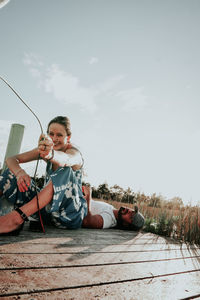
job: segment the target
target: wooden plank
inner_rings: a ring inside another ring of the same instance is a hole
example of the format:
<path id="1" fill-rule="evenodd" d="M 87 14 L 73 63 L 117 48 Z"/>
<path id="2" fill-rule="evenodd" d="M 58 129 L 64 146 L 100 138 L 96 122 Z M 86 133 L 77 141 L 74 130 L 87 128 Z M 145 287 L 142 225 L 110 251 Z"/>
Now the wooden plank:
<path id="1" fill-rule="evenodd" d="M 82 299 L 111 300 L 109 299 L 124 300 L 167 300 L 171 299 L 176 300 L 185 299 L 190 299 L 194 296 L 200 295 L 199 279 L 199 275 L 196 273 L 191 273 L 189 274 L 184 274 L 161 277 L 127 282 L 123 283 L 117 283 L 101 285 L 90 287 L 75 288 L 75 289 L 52 290 L 48 292 L 43 292 L 39 293 L 37 292 L 23 295 L 20 295 L 20 299 L 23 300 L 28 299 L 41 300 L 52 299 L 50 300 Z M 3 298 L 9 300 L 18 298 L 13 296 L 12 296 Z"/>
<path id="2" fill-rule="evenodd" d="M 86 267 L 70 267 L 62 268 L 27 270 L 22 269 L 18 270 L 6 270 L 0 271 L 0 280 L 1 284 L 0 291 L 1 296 L 7 293 L 29 292 L 37 290 L 42 291 L 43 289 L 48 290 L 50 286 L 53 289 L 58 289 L 89 286 L 103 284 L 122 282 L 148 278 L 151 279 L 158 276 L 164 276 L 172 274 L 180 274 L 184 272 L 191 273 L 195 272 L 200 280 L 200 262 L 195 259 L 189 259 L 187 260 L 177 260 L 175 264 L 174 261 L 165 262 L 161 261 L 159 263 L 147 262 L 138 264 L 136 263 L 130 263 L 122 265 L 109 265 Z"/>
<path id="3" fill-rule="evenodd" d="M 121 264 L 133 262 L 137 263 L 150 261 L 155 262 L 173 260 L 181 259 L 183 260 L 193 258 L 200 260 L 200 251 L 193 253 L 189 249 L 183 250 L 178 250 L 173 251 L 143 252 L 142 253 L 138 252 L 122 253 L 104 253 L 102 256 L 102 253 L 85 253 L 63 254 L 32 254 L 19 254 L 15 255 L 11 254 L 0 254 L 0 269 L 4 269 L 27 268 L 33 268 L 67 266 L 93 265 L 112 264 Z"/>
<path id="4" fill-rule="evenodd" d="M 49 243 L 58 243 L 63 241 L 63 239 L 71 244 L 79 244 L 83 245 L 85 244 L 90 245 L 91 243 L 107 245 L 112 244 L 119 244 L 124 243 L 129 244 L 154 243 L 152 244 L 166 243 L 166 241 L 173 243 L 179 244 L 179 243 L 171 239 L 160 237 L 157 235 L 146 233 L 139 233 L 127 231 L 108 229 L 110 230 L 97 230 L 82 229 L 76 230 L 61 230 L 55 229 L 55 231 L 52 231 L 45 234 L 32 232 L 23 231 L 23 233 L 16 237 L 12 236 L 8 237 L 0 237 L 0 245 L 7 244 L 11 242 L 21 242 L 28 243 L 31 241 L 35 243 L 40 243 L 42 239 Z"/>
<path id="5" fill-rule="evenodd" d="M 56 243 L 64 239 L 69 242 L 76 244 L 90 244 L 90 242 L 98 244 L 119 244 L 123 243 L 130 244 L 139 244 L 143 243 L 147 244 L 151 243 L 156 244 L 165 243 L 170 244 L 168 243 L 178 244 L 180 245 L 181 243 L 177 241 L 167 237 L 163 237 L 150 233 L 130 231 L 126 231 L 114 229 L 97 230 L 91 229 L 67 230 L 53 228 L 49 230 L 44 234 L 40 232 L 32 232 L 27 230 L 23 230 L 21 234 L 17 237 L 13 236 L 4 237 L 0 237 L 0 245 L 7 244 L 11 242 L 23 242 L 28 243 L 31 241 L 36 243 L 41 241 L 41 240 L 53 243 Z"/>
<path id="6" fill-rule="evenodd" d="M 31 233 L 25 231 L 25 235 L 21 235 L 18 237 L 0 237 L 0 252 L 3 253 L 5 252 L 14 253 L 18 251 L 30 251 L 31 248 L 33 252 L 37 251 L 37 246 L 39 245 L 47 251 L 52 252 L 52 250 L 61 251 L 69 249 L 73 250 L 79 246 L 78 252 L 81 248 L 84 249 L 99 251 L 106 248 L 107 251 L 113 251 L 113 247 L 118 251 L 131 251 L 134 249 L 135 251 L 159 249 L 161 250 L 170 249 L 185 249 L 189 248 L 193 250 L 199 248 L 194 246 L 190 247 L 168 238 L 160 237 L 156 235 L 148 233 L 140 233 L 118 230 L 90 230 L 86 229 L 74 230 L 61 230 L 62 234 L 57 234 L 61 231 L 55 228 L 55 232 L 53 231 L 47 234 L 37 233 L 29 234 Z"/>
<path id="7" fill-rule="evenodd" d="M 147 239 L 142 238 L 126 240 L 124 239 L 118 239 L 114 238 L 113 240 L 108 236 L 106 234 L 106 238 L 101 238 L 100 236 L 97 240 L 97 238 L 84 236 L 72 238 L 73 237 L 46 237 L 34 238 L 28 239 L 27 236 L 24 240 L 22 239 L 11 238 L 8 240 L 0 241 L 0 246 L 12 243 L 16 243 L 33 244 L 58 244 L 63 242 L 64 241 L 70 245 L 77 245 L 77 239 L 79 245 L 94 245 L 92 244 L 99 245 L 111 245 L 113 244 L 118 245 L 122 244 L 127 245 L 140 245 L 149 244 L 147 245 L 156 244 L 174 244 L 181 245 L 181 243 L 175 242 L 168 242 L 163 238 L 158 239 L 160 240 L 154 240 L 149 238 Z"/>
<path id="8" fill-rule="evenodd" d="M 182 245 L 178 244 L 165 244 L 167 243 L 159 244 L 117 244 L 113 244 L 109 245 L 103 244 L 95 244 L 95 242 L 88 245 L 72 244 L 67 242 L 63 239 L 61 243 L 55 244 L 57 243 L 45 243 L 44 241 L 40 243 L 13 243 L 5 244 L 0 246 L 0 254 L 7 253 L 45 253 L 76 253 L 85 252 L 89 253 L 98 252 L 105 253 L 105 252 L 109 253 L 114 252 L 126 252 L 124 253 L 133 252 L 138 252 L 165 251 L 183 250 L 190 249 L 190 251 L 195 253 L 200 248 L 194 247 L 189 247 L 185 244 Z"/>

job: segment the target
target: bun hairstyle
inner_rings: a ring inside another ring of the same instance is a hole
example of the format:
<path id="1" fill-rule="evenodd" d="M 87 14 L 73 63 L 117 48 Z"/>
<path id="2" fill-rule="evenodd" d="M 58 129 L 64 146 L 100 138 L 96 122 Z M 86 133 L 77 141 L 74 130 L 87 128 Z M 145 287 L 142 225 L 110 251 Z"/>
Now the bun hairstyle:
<path id="1" fill-rule="evenodd" d="M 67 136 L 71 136 L 71 127 L 69 118 L 65 116 L 58 116 L 56 117 L 49 122 L 47 129 L 47 133 L 49 132 L 49 128 L 52 123 L 57 123 L 64 126 L 65 130 L 66 130 Z"/>

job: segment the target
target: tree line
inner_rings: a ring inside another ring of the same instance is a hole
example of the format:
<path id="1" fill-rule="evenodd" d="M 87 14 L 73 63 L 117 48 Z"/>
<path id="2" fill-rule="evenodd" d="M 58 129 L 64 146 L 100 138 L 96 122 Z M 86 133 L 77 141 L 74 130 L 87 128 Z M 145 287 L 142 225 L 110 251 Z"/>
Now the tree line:
<path id="1" fill-rule="evenodd" d="M 123 188 L 116 184 L 111 187 L 109 187 L 107 183 L 102 183 L 104 184 L 100 184 L 96 189 L 96 187 L 92 187 L 92 197 L 94 198 L 113 201 L 117 201 L 119 202 L 132 204 L 137 203 L 151 207 L 155 207 L 159 208 L 164 206 L 165 208 L 172 209 L 178 209 L 184 206 L 182 199 L 179 197 L 172 197 L 174 198 L 168 200 L 163 197 L 162 195 L 158 195 L 155 193 L 151 194 L 153 195 L 148 196 L 143 193 L 139 192 L 134 192 L 129 186 L 127 189 L 123 189 Z"/>

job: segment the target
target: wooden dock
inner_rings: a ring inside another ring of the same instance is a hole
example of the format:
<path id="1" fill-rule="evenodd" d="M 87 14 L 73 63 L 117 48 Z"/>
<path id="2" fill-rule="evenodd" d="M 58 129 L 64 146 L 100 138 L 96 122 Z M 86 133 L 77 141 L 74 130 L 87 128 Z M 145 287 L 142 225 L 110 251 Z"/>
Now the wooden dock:
<path id="1" fill-rule="evenodd" d="M 124 299 L 161 300 L 184 299 L 200 299 L 200 248 L 179 243 L 175 241 L 149 233 L 125 231 L 113 229 L 99 230 L 82 229 L 78 230 L 62 230 L 48 227 L 45 234 L 30 231 L 26 227 L 18 237 L 0 237 L 0 299 L 79 299 L 83 300 L 94 299 Z"/>

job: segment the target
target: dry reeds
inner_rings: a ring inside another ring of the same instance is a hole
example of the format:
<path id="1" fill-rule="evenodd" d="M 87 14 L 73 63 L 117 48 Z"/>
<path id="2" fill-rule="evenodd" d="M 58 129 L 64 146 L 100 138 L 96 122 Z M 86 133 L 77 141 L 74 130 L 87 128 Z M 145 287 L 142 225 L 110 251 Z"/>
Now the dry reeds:
<path id="1" fill-rule="evenodd" d="M 195 244 L 200 245 L 200 208 L 197 206 L 194 207 L 190 206 L 183 206 L 177 209 L 177 207 L 166 208 L 164 204 L 159 207 L 155 207 L 149 206 L 144 203 L 137 203 L 141 212 L 145 217 L 145 222 L 144 231 L 153 233 L 165 236 L 171 237 L 182 242 L 187 242 L 191 244 Z M 115 207 L 118 208 L 123 205 L 127 206 L 132 207 L 132 205 L 127 203 L 127 204 L 122 203 L 113 201 L 107 201 Z"/>

